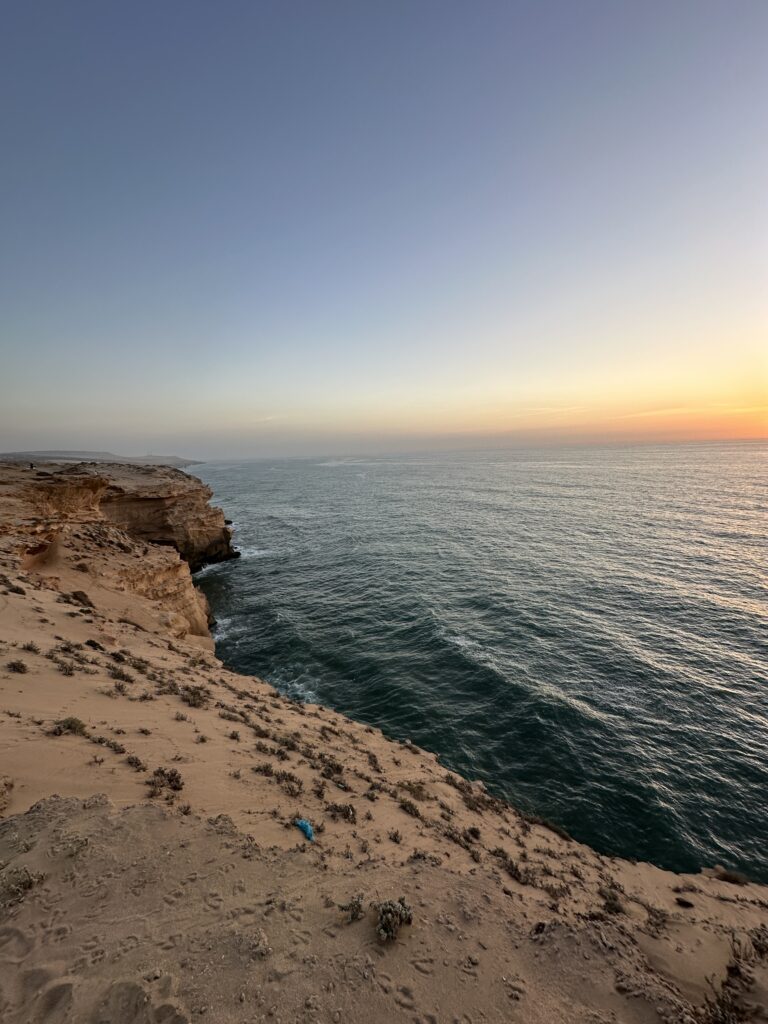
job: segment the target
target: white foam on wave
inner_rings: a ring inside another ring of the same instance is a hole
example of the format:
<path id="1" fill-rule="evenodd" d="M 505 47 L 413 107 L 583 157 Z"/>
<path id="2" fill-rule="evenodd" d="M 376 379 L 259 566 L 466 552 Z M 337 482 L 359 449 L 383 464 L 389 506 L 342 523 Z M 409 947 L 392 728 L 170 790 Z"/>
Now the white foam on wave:
<path id="1" fill-rule="evenodd" d="M 274 549 L 267 549 L 254 546 L 246 546 L 241 548 L 240 549 L 240 558 L 247 560 L 262 558 L 275 554 Z"/>
<path id="2" fill-rule="evenodd" d="M 228 638 L 232 632 L 231 628 L 234 621 L 234 617 L 220 617 L 215 620 L 212 631 L 215 642 L 221 640 Z"/>
<path id="3" fill-rule="evenodd" d="M 196 580 L 200 578 L 214 574 L 227 564 L 227 562 L 218 562 L 205 565 L 194 573 L 194 579 Z"/>
<path id="4" fill-rule="evenodd" d="M 281 693 L 288 698 L 304 703 L 319 703 L 318 693 L 314 688 L 314 681 L 288 677 L 278 674 L 273 674 L 268 677 L 268 681 Z"/>

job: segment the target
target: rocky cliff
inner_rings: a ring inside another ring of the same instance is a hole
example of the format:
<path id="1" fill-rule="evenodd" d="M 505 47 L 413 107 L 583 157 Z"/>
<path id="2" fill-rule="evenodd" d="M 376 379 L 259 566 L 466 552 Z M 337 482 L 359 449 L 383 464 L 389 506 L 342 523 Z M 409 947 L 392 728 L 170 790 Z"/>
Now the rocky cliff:
<path id="1" fill-rule="evenodd" d="M 69 519 L 91 514 L 95 520 L 107 520 L 136 539 L 174 547 L 194 572 L 205 564 L 237 557 L 222 510 L 209 505 L 212 491 L 195 477 L 166 466 L 134 466 L 121 464 L 82 463 L 34 473 L 27 490 L 30 503 L 44 514 Z"/>
<path id="2" fill-rule="evenodd" d="M 211 490 L 197 479 L 172 468 L 86 463 L 33 470 L 10 464 L 0 467 L 0 483 L 4 514 L 0 522 L 0 539 L 14 547 L 21 568 L 41 573 L 52 587 L 59 586 L 70 568 L 79 571 L 82 591 L 107 590 L 114 594 L 133 593 L 151 600 L 162 626 L 177 638 L 189 634 L 209 639 L 207 601 L 194 586 L 191 573 L 205 564 L 237 557 L 222 510 L 209 505 Z"/>

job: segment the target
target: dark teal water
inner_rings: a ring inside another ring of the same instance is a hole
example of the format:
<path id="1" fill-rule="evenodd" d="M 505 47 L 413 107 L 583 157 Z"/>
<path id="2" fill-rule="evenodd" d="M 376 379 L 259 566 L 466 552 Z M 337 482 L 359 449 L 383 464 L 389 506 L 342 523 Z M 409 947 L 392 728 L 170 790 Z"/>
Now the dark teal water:
<path id="1" fill-rule="evenodd" d="M 520 806 L 553 820 L 603 852 L 646 859 L 681 871 L 721 862 L 768 881 L 768 644 L 766 443 L 471 453 L 395 458 L 266 461 L 206 465 L 197 469 L 234 522 L 242 559 L 209 567 L 198 576 L 217 617 L 219 655 L 237 670 L 260 675 L 289 695 L 322 703 L 440 753 L 444 762 Z"/>

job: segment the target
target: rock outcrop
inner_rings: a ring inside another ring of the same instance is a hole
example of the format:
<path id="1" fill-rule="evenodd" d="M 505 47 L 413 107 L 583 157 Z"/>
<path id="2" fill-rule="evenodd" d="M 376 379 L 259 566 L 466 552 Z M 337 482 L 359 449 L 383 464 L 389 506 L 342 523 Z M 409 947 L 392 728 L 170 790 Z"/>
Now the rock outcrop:
<path id="1" fill-rule="evenodd" d="M 222 510 L 208 505 L 213 492 L 199 480 L 173 468 L 87 463 L 63 466 L 49 464 L 45 469 L 29 470 L 17 464 L 2 467 L 1 479 L 4 517 L 0 522 L 0 538 L 5 536 L 14 547 L 20 569 L 43 573 L 52 587 L 59 587 L 71 567 L 83 573 L 84 589 L 108 590 L 112 594 L 131 593 L 151 601 L 161 626 L 174 637 L 198 636 L 210 646 L 208 604 L 203 594 L 194 586 L 191 573 L 206 564 L 237 557 Z"/>
<path id="2" fill-rule="evenodd" d="M 237 557 L 222 510 L 208 505 L 213 492 L 198 479 L 173 468 L 96 463 L 82 463 L 36 473 L 28 489 L 30 503 L 45 516 L 66 519 L 89 517 L 107 520 L 136 539 L 175 548 L 193 572 L 207 564 Z"/>

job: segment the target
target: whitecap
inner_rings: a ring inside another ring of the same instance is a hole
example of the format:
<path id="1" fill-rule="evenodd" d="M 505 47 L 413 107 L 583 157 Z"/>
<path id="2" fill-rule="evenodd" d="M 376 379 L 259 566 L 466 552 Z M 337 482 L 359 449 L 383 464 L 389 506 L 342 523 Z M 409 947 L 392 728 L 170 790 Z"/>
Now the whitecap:
<path id="1" fill-rule="evenodd" d="M 261 548 L 254 546 L 240 547 L 240 558 L 246 560 L 262 558 L 275 554 L 274 550 Z"/>
<path id="2" fill-rule="evenodd" d="M 231 627 L 235 617 L 220 617 L 215 620 L 212 629 L 214 640 L 219 641 L 227 638 L 232 632 Z"/>
<path id="3" fill-rule="evenodd" d="M 272 685 L 282 694 L 290 699 L 305 703 L 319 703 L 318 695 L 312 680 L 305 681 L 301 678 L 293 678 L 274 674 L 267 677 L 267 681 Z"/>

